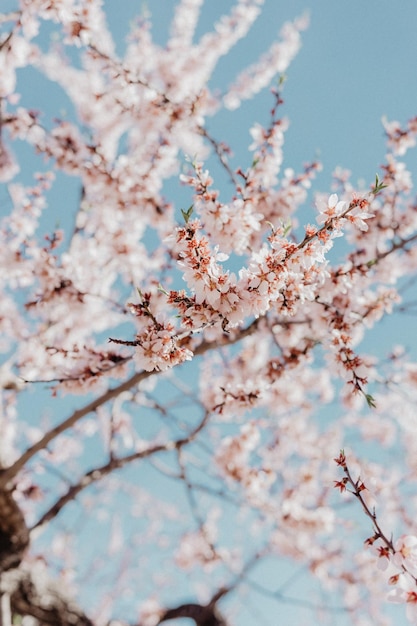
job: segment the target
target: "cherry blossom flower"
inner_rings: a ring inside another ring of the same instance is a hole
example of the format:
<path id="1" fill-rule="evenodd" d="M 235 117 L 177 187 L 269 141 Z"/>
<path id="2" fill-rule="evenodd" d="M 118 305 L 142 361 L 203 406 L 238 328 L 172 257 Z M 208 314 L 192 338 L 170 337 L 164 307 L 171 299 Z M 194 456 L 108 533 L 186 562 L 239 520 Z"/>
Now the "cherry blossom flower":
<path id="1" fill-rule="evenodd" d="M 410 576 L 406 574 L 399 574 L 394 589 L 391 590 L 388 595 L 388 601 L 395 603 L 406 603 L 406 615 L 409 622 L 415 623 L 417 619 L 417 592 L 415 580 Z"/>
<path id="2" fill-rule="evenodd" d="M 348 203 L 345 201 L 339 201 L 337 194 L 331 194 L 328 199 L 327 203 L 321 203 L 317 204 L 317 208 L 319 212 L 319 216 L 317 217 L 317 221 L 319 224 L 323 224 L 334 218 L 341 217 L 344 212 L 348 209 Z"/>
<path id="3" fill-rule="evenodd" d="M 411 575 L 417 575 L 417 537 L 410 535 L 399 537 L 394 545 L 395 553 L 392 560 L 398 568 L 404 567 Z"/>
<path id="4" fill-rule="evenodd" d="M 133 25 L 125 48 L 114 43 L 100 0 L 20 0 L 18 9 L 2 17 L 0 41 L 0 87 L 1 109 L 0 180 L 6 183 L 7 210 L 0 223 L 0 334 L 0 495 L 21 520 L 20 532 L 10 540 L 18 566 L 0 576 L 9 596 L 37 586 L 54 608 L 44 572 L 56 570 L 57 579 L 75 586 L 100 581 L 97 612 L 80 623 L 107 623 L 133 589 L 137 604 L 127 621 L 156 626 L 166 613 L 165 599 L 173 597 L 190 572 L 188 588 L 213 616 L 221 597 L 237 595 L 263 557 L 294 560 L 360 624 L 388 624 L 382 607 L 389 583 L 389 600 L 405 604 L 408 618 L 416 623 L 417 542 L 414 524 L 417 499 L 412 480 L 417 471 L 417 366 L 408 350 L 387 347 L 387 357 L 366 354 L 368 331 L 392 312 L 413 310 L 406 293 L 417 271 L 417 221 L 412 170 L 400 159 L 416 143 L 417 117 L 404 124 L 384 121 L 388 152 L 375 183 L 356 185 L 346 170 L 336 169 L 329 189 L 316 193 L 310 188 L 322 165 L 314 160 L 293 168 L 286 167 L 285 142 L 289 121 L 281 115 L 283 74 L 299 50 L 306 17 L 284 25 L 278 42 L 220 93 L 215 85 L 217 63 L 247 32 L 260 13 L 263 0 L 236 0 L 230 11 L 200 36 L 202 0 L 178 0 L 166 44 L 157 44 L 146 12 Z M 241 158 L 212 133 L 210 118 L 223 108 L 234 110 L 281 75 L 265 124 L 257 111 L 248 135 L 249 154 Z M 20 89 L 21 68 L 42 73 L 45 80 L 58 85 L 69 101 L 67 117 L 34 110 L 31 95 Z M 73 212 L 59 228 L 54 220 L 71 199 L 61 197 L 68 176 L 80 191 Z M 40 166 L 31 179 L 22 179 L 22 145 L 28 147 Z M 85 548 L 85 536 L 96 558 L 82 573 L 73 558 Z M 357 511 L 347 505 L 353 494 L 372 530 L 362 533 Z M 178 186 L 189 201 L 183 208 L 171 191 Z M 21 555 L 16 546 L 17 535 L 28 538 Z M 48 51 L 42 33 L 54 32 Z M 333 456 L 342 475 L 334 476 Z M 334 502 L 342 492 L 343 508 Z M 131 583 L 141 579 L 140 592 Z M 35 557 L 45 549 L 45 560 Z"/>

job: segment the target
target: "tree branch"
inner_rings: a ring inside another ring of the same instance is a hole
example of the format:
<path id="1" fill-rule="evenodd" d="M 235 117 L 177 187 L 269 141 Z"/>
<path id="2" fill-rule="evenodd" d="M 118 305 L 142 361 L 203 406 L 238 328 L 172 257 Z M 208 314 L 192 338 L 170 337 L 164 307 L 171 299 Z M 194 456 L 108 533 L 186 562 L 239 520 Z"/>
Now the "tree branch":
<path id="1" fill-rule="evenodd" d="M 80 492 L 93 483 L 105 477 L 115 470 L 120 469 L 131 462 L 148 457 L 159 452 L 165 452 L 180 448 L 191 442 L 204 427 L 208 420 L 210 413 L 206 412 L 203 418 L 197 426 L 185 437 L 173 441 L 169 441 L 164 444 L 159 444 L 142 451 L 136 452 L 121 458 L 111 458 L 108 463 L 100 467 L 95 468 L 84 474 L 78 482 L 70 487 L 65 494 L 60 497 L 42 516 L 30 529 L 31 531 L 47 523 L 52 519 L 56 517 L 65 505 L 76 498 Z"/>
<path id="2" fill-rule="evenodd" d="M 188 603 L 172 609 L 167 610 L 160 619 L 159 624 L 177 618 L 187 618 L 192 619 L 197 626 L 227 626 L 227 622 L 223 618 L 218 612 L 215 606 L 209 605 L 206 606 L 192 603 Z"/>
<path id="3" fill-rule="evenodd" d="M 29 532 L 23 515 L 18 505 L 15 501 L 10 490 L 4 489 L 0 489 L 0 574 L 19 565 L 23 555 L 29 544 Z"/>
<path id="4" fill-rule="evenodd" d="M 37 577 L 26 569 L 19 569 L 9 573 L 2 580 L 2 586 L 9 593 L 11 613 L 18 616 L 32 616 L 39 625 L 46 626 L 95 626 L 89 617 L 74 603 L 62 593 L 62 589 L 57 584 L 45 582 L 44 575 Z"/>
<path id="5" fill-rule="evenodd" d="M 213 596 L 207 605 L 202 605 L 194 603 L 187 603 L 174 608 L 168 609 L 164 612 L 159 621 L 159 624 L 177 618 L 188 618 L 193 620 L 197 626 L 228 626 L 226 621 L 217 609 L 217 604 L 220 599 L 230 591 L 230 589 L 226 587 L 219 589 Z"/>
<path id="6" fill-rule="evenodd" d="M 154 371 L 142 371 L 136 373 L 127 380 L 116 387 L 107 391 L 103 394 L 82 408 L 75 411 L 65 420 L 47 432 L 41 439 L 31 446 L 10 466 L 0 472 L 0 488 L 5 487 L 17 474 L 26 464 L 29 460 L 61 434 L 73 426 L 81 419 L 101 406 L 112 400 L 122 393 L 129 390 L 152 375 L 156 375 L 160 372 Z M 199 356 L 212 349 L 216 349 L 223 346 L 231 345 L 241 340 L 254 332 L 257 328 L 260 318 L 253 320 L 247 327 L 240 330 L 234 335 L 230 335 L 214 341 L 202 341 L 194 350 L 194 355 Z"/>

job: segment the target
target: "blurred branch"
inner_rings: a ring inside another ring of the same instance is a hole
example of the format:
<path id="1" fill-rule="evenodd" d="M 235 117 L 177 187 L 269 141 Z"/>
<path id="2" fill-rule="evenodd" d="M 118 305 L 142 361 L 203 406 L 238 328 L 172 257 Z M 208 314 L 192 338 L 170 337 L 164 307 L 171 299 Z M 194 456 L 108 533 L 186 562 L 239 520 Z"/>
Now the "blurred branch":
<path id="1" fill-rule="evenodd" d="M 228 626 L 225 620 L 217 610 L 217 603 L 222 597 L 228 593 L 229 589 L 227 588 L 220 588 L 213 596 L 208 604 L 204 605 L 193 603 L 186 603 L 175 608 L 167 609 L 162 615 L 158 623 L 159 624 L 177 618 L 185 618 L 192 619 L 196 626 Z"/>
<path id="2" fill-rule="evenodd" d="M 31 616 L 35 619 L 37 624 L 44 626 L 94 626 L 93 622 L 88 618 L 80 608 L 64 595 L 61 588 L 57 584 L 45 582 L 44 575 L 36 576 L 25 569 L 11 571 L 2 581 L 3 586 L 8 587 L 11 613 L 15 616 Z M 21 622 L 12 621 L 17 624 Z"/>
<path id="3" fill-rule="evenodd" d="M 203 126 L 199 126 L 198 131 L 199 129 L 200 134 L 206 138 L 209 142 L 213 148 L 221 164 L 225 170 L 228 174 L 232 182 L 236 189 L 239 189 L 240 185 L 235 173 L 230 166 L 227 159 L 227 155 L 230 151 L 226 145 L 222 142 L 220 142 L 213 138 Z"/>
<path id="4" fill-rule="evenodd" d="M 13 11 L 8 13 L 2 14 L 0 16 L 0 24 L 9 22 L 15 20 L 16 20 L 20 17 L 21 13 L 20 11 Z"/>
<path id="5" fill-rule="evenodd" d="M 196 626 L 227 626 L 227 622 L 223 618 L 217 611 L 215 604 L 204 605 L 189 603 L 168 610 L 163 614 L 158 624 L 171 620 L 179 618 L 187 618 L 193 620 Z"/>
<path id="6" fill-rule="evenodd" d="M 0 574 L 19 565 L 22 559 L 23 555 L 29 544 L 29 532 L 23 515 L 10 490 L 6 489 L 0 489 Z"/>
<path id="7" fill-rule="evenodd" d="M 124 392 L 138 385 L 151 376 L 157 375 L 160 372 L 150 371 L 142 371 L 136 373 L 127 380 L 116 387 L 107 391 L 103 394 L 80 409 L 76 410 L 65 420 L 47 432 L 41 439 L 31 446 L 10 466 L 0 472 L 0 488 L 8 484 L 25 465 L 28 461 L 40 451 L 46 448 L 49 443 L 55 439 L 61 434 L 73 426 L 84 417 L 112 400 Z M 227 335 L 225 334 L 219 339 L 212 341 L 203 341 L 195 347 L 193 351 L 195 356 L 199 356 L 210 350 L 225 346 L 231 345 L 241 340 L 254 332 L 257 328 L 260 318 L 257 318 L 246 327 L 239 330 L 234 334 Z"/>
<path id="8" fill-rule="evenodd" d="M 169 441 L 164 444 L 159 444 L 138 452 L 119 458 L 112 458 L 103 466 L 94 468 L 82 476 L 77 483 L 71 486 L 64 495 L 60 497 L 40 519 L 32 526 L 31 531 L 47 523 L 52 519 L 56 517 L 65 505 L 76 498 L 80 492 L 95 482 L 105 477 L 115 470 L 123 468 L 126 465 L 137 460 L 146 458 L 157 453 L 180 449 L 185 445 L 191 442 L 205 426 L 209 418 L 209 413 L 207 412 L 199 423 L 187 436 L 173 441 Z"/>

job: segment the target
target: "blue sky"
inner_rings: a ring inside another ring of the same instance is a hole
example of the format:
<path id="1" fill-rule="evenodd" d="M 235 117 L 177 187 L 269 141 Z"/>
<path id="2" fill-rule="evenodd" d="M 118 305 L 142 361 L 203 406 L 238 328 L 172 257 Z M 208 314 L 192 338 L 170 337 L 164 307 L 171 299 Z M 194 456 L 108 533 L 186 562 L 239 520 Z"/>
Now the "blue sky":
<path id="1" fill-rule="evenodd" d="M 220 63 L 211 81 L 211 85 L 223 89 L 243 67 L 256 60 L 276 37 L 284 21 L 293 19 L 308 10 L 311 21 L 309 29 L 303 33 L 303 47 L 289 68 L 283 94 L 284 101 L 283 112 L 290 120 L 290 128 L 286 136 L 284 165 L 299 170 L 304 162 L 319 157 L 323 164 L 323 171 L 319 176 L 316 188 L 328 191 L 333 169 L 338 165 L 351 170 L 354 181 L 363 179 L 368 186 L 384 159 L 385 145 L 381 116 L 405 121 L 417 113 L 417 3 L 413 0 L 403 0 L 399 3 L 383 0 L 355 0 L 348 2 L 333 0 L 296 0 L 288 1 L 266 0 L 262 14 L 246 39 L 242 40 Z M 253 101 L 245 103 L 238 111 L 221 113 L 216 119 L 208 121 L 208 127 L 214 136 L 229 143 L 235 155 L 235 164 L 247 163 L 250 138 L 248 129 L 255 122 L 267 123 L 271 102 L 271 95 L 266 91 Z M 281 605 L 259 596 L 247 600 L 247 611 L 240 624 L 251 626 L 264 617 L 266 624 L 284 623 L 290 626 L 304 622 L 311 623 L 312 613 L 293 606 Z M 412 318 L 399 323 L 396 319 L 384 325 L 383 330 L 376 331 L 366 347 L 371 351 L 384 344 L 404 342 L 409 345 L 415 324 Z M 128 18 L 134 15 L 139 3 L 107 0 L 105 6 L 109 16 L 109 25 L 120 42 L 126 29 L 125 13 Z M 151 0 L 146 4 L 153 16 L 155 38 L 162 43 L 166 37 L 175 0 Z M 234 3 L 229 0 L 206 0 L 197 35 L 210 28 L 213 21 Z M 272 588 L 279 584 L 274 564 L 266 562 L 258 574 L 259 579 Z M 331 614 L 322 622 L 340 626 L 347 622 L 341 614 Z M 301 577 L 301 588 L 306 581 Z"/>
<path id="2" fill-rule="evenodd" d="M 211 82 L 212 86 L 224 88 L 240 70 L 258 57 L 276 37 L 284 21 L 293 19 L 307 11 L 311 20 L 309 29 L 303 33 L 303 47 L 289 69 L 283 94 L 285 102 L 283 113 L 289 117 L 291 125 L 286 138 L 285 165 L 296 167 L 317 155 L 323 160 L 322 188 L 327 185 L 334 166 L 340 165 L 351 170 L 355 179 L 373 177 L 384 156 L 384 138 L 380 120 L 383 115 L 403 121 L 414 115 L 417 98 L 417 36 L 417 3 L 413 0 L 403 0 L 399 3 L 383 0 L 353 0 L 347 3 L 340 0 L 295 0 L 287 1 L 265 0 L 262 13 L 247 37 L 239 42 L 231 52 L 221 60 Z M 138 0 L 104 0 L 109 26 L 122 53 L 130 22 L 146 6 L 152 17 L 154 38 L 162 45 L 166 39 L 176 0 L 150 0 L 146 3 Z M 267 121 L 271 96 L 265 92 L 253 101 L 245 103 L 238 111 L 223 113 L 210 123 L 220 136 L 230 142 L 236 156 L 245 155 L 250 140 L 248 129 L 254 121 Z M 210 29 L 217 18 L 233 6 L 233 0 L 206 0 L 197 31 L 197 36 Z M 42 96 L 42 86 L 28 76 L 26 87 L 21 89 L 36 105 Z M 47 110 L 56 115 L 64 106 L 59 97 L 59 88 L 49 88 Z M 4 0 L 4 12 L 16 6 L 15 0 Z"/>
<path id="3" fill-rule="evenodd" d="M 285 2 L 265 0 L 262 13 L 247 37 L 239 42 L 228 56 L 222 58 L 211 80 L 211 86 L 224 89 L 243 68 L 258 58 L 276 38 L 284 21 L 293 19 L 307 11 L 311 21 L 309 29 L 303 33 L 303 47 L 288 70 L 283 92 L 284 104 L 281 113 L 290 119 L 290 127 L 286 134 L 284 167 L 301 168 L 304 162 L 319 158 L 324 166 L 314 188 L 325 191 L 329 189 L 332 171 L 338 165 L 351 170 L 354 181 L 363 180 L 369 185 L 384 158 L 385 147 L 381 116 L 404 121 L 415 115 L 417 99 L 417 36 L 417 3 L 413 0 L 401 0 L 400 4 L 382 0 L 352 1 L 348 3 L 335 0 L 295 0 Z M 266 90 L 252 101 L 246 102 L 236 112 L 224 111 L 207 122 L 212 135 L 229 143 L 235 156 L 233 164 L 245 165 L 249 160 L 248 147 L 250 143 L 249 128 L 255 122 L 267 123 L 272 100 L 270 93 Z M 37 74 L 23 70 L 20 88 L 24 103 L 43 110 L 49 118 L 68 114 L 68 107 L 60 89 Z M 135 0 L 103 0 L 110 29 L 114 35 L 120 54 L 132 20 L 146 4 Z M 162 46 L 166 39 L 176 0 L 148 0 L 146 6 L 152 16 L 154 37 Z M 215 20 L 233 6 L 233 0 L 206 0 L 197 31 L 197 37 L 211 28 Z M 57 218 L 60 222 L 71 213 L 71 205 L 77 202 L 77 185 L 75 179 L 66 179 L 68 204 Z M 27 166 L 24 176 L 37 165 L 27 152 Z M 16 6 L 15 0 L 5 0 L 4 12 Z M 45 41 L 51 32 L 45 29 Z M 47 89 L 48 99 L 43 98 Z"/>
<path id="4" fill-rule="evenodd" d="M 308 11 L 311 19 L 310 27 L 303 35 L 303 47 L 287 73 L 288 77 L 284 92 L 285 112 L 291 122 L 286 143 L 286 157 L 289 165 L 295 166 L 319 154 L 325 166 L 323 180 L 327 181 L 336 164 L 351 169 L 355 178 L 372 178 L 383 157 L 384 141 L 380 120 L 382 115 L 403 121 L 414 115 L 417 101 L 417 3 L 413 0 L 403 0 L 399 3 L 383 0 L 354 0 L 347 2 L 336 0 L 294 0 L 288 1 L 266 0 L 262 12 L 247 38 L 241 41 L 228 56 L 222 59 L 212 81 L 213 85 L 224 87 L 240 69 L 257 58 L 276 37 L 282 23 Z M 249 139 L 247 129 L 254 120 L 266 119 L 271 103 L 269 94 L 265 93 L 254 102 L 245 104 L 239 112 L 225 113 L 218 122 L 220 131 L 229 136 L 236 155 L 246 149 Z M 110 28 L 123 49 L 122 41 L 129 21 L 143 4 L 132 0 L 105 0 L 104 6 L 108 14 Z M 146 5 L 153 18 L 155 38 L 162 43 L 167 35 L 175 0 L 149 0 Z M 198 29 L 198 35 L 210 28 L 214 20 L 233 5 L 233 0 L 210 0 L 205 3 Z"/>
<path id="5" fill-rule="evenodd" d="M 310 27 L 303 35 L 303 47 L 287 72 L 288 76 L 283 93 L 284 100 L 283 113 L 289 117 L 291 125 L 286 137 L 284 166 L 299 170 L 304 162 L 319 157 L 325 167 L 318 178 L 317 189 L 328 190 L 333 169 L 338 165 L 350 169 L 354 180 L 363 179 L 369 185 L 383 160 L 385 149 L 381 119 L 382 115 L 404 122 L 417 113 L 417 2 L 413 0 L 352 0 L 346 3 L 339 0 L 265 0 L 263 12 L 247 38 L 241 41 L 220 63 L 212 79 L 211 85 L 224 89 L 237 73 L 264 52 L 276 37 L 283 22 L 308 11 L 311 19 Z M 235 164 L 248 163 L 249 127 L 256 122 L 266 123 L 272 100 L 269 93 L 264 92 L 253 101 L 245 103 L 238 111 L 222 113 L 208 123 L 212 135 L 230 144 L 235 155 Z M 49 223 L 67 224 L 76 209 L 79 190 L 77 180 L 62 178 L 62 185 L 56 185 L 51 195 L 51 211 L 48 215 Z M 47 93 L 39 76 L 28 73 L 21 88 L 24 104 L 34 103 L 35 108 L 45 107 L 44 94 L 48 94 L 47 109 L 50 116 L 59 115 L 65 104 L 58 88 L 49 86 Z M 104 4 L 120 53 L 132 18 L 141 10 L 143 3 L 136 0 L 105 0 Z M 155 37 L 163 46 L 176 0 L 148 0 L 147 6 L 153 17 Z M 233 0 L 206 0 L 198 30 L 198 36 L 211 28 L 214 20 L 233 6 Z M 290 626 L 310 618 L 312 614 L 273 603 L 269 605 L 263 598 L 262 605 L 255 608 L 267 614 L 278 609 L 280 620 Z M 393 342 L 407 342 L 415 329 L 415 322 L 411 319 L 400 325 L 395 320 L 385 328 Z M 26 170 L 21 173 L 30 178 L 35 162 L 33 157 L 25 153 Z M 253 626 L 254 618 L 249 611 L 240 626 Z M 12 0 L 4 0 L 4 11 L 14 8 L 17 3 Z M 334 626 L 344 624 L 343 619 L 334 615 L 329 622 Z M 368 349 L 376 346 L 382 336 L 376 333 Z M 265 564 L 263 577 L 269 578 L 274 572 Z"/>

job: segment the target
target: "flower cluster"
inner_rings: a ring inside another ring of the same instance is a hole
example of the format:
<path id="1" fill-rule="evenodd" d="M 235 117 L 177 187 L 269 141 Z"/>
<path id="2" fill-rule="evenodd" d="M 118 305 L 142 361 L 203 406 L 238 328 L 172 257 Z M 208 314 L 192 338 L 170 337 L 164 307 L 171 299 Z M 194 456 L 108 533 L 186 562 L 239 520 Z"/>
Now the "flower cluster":
<path id="1" fill-rule="evenodd" d="M 361 478 L 354 480 L 343 449 L 335 460 L 338 466 L 342 468 L 344 473 L 342 480 L 335 481 L 335 485 L 341 492 L 350 491 L 360 503 L 364 512 L 371 520 L 374 530 L 374 534 L 366 540 L 365 544 L 376 558 L 378 569 L 383 572 L 388 583 L 392 588 L 387 594 L 387 599 L 392 602 L 406 604 L 406 612 L 407 618 L 411 623 L 415 623 L 417 619 L 417 537 L 413 535 L 403 535 L 395 541 L 387 536 L 380 526 L 375 510 L 375 504 L 371 504 L 367 495 L 368 489 L 368 481 Z"/>
<path id="2" fill-rule="evenodd" d="M 388 355 L 364 353 L 369 330 L 390 314 L 415 312 L 415 298 L 407 296 L 417 271 L 417 213 L 412 173 L 403 158 L 417 141 L 416 117 L 405 124 L 384 121 L 388 152 L 374 183 L 356 185 L 346 170 L 336 169 L 331 187 L 318 193 L 310 188 L 322 165 L 315 160 L 289 168 L 283 151 L 289 122 L 282 114 L 284 73 L 300 46 L 305 17 L 284 26 L 278 42 L 221 93 L 211 84 L 217 63 L 247 32 L 261 11 L 262 0 L 235 0 L 231 11 L 200 36 L 202 0 L 178 0 L 165 46 L 158 45 L 146 13 L 134 22 L 124 50 L 112 40 L 103 0 L 19 0 L 17 9 L 0 17 L 0 181 L 5 183 L 0 228 L 0 531 L 7 527 L 3 498 L 20 521 L 21 529 L 2 543 L 15 547 L 15 537 L 30 535 L 30 549 L 12 558 L 22 559 L 9 579 L 35 573 L 36 552 L 45 550 L 44 567 L 102 590 L 96 613 L 79 623 L 109 623 L 126 602 L 133 612 L 119 623 L 157 624 L 175 613 L 166 609 L 175 594 L 182 595 L 187 574 L 187 591 L 200 597 L 201 622 L 223 622 L 216 615 L 218 599 L 252 580 L 252 570 L 266 555 L 283 573 L 282 560 L 295 559 L 339 605 L 320 606 L 320 611 L 347 610 L 356 623 L 388 624 L 382 608 L 389 580 L 388 599 L 406 604 L 409 620 L 417 622 L 417 542 L 415 525 L 417 454 L 417 367 L 411 350 L 387 346 Z M 272 106 L 267 122 L 251 121 L 248 159 L 232 155 L 234 146 L 216 138 L 216 121 L 208 119 L 223 108 L 225 116 L 273 81 Z M 354 551 L 358 520 L 336 502 L 328 450 L 354 446 L 360 471 L 341 453 L 337 460 L 343 474 L 335 483 L 348 504 L 350 491 L 373 526 L 366 550 Z M 45 94 L 22 87 L 22 79 L 35 71 L 65 94 L 67 114 L 49 113 L 53 100 L 37 110 Z M 33 589 L 25 577 L 16 592 L 8 592 L 17 621 L 51 621 L 39 604 L 20 620 L 20 590 Z M 256 578 L 259 592 L 286 602 L 302 596 L 306 589 L 271 594 Z M 28 152 L 36 164 L 33 180 L 24 175 Z M 400 538 L 395 540 L 383 531 L 381 518 Z M 74 563 L 76 554 L 85 554 L 85 568 Z M 48 526 L 47 542 L 34 531 Z M 139 593 L 131 582 L 141 579 Z"/>
<path id="3" fill-rule="evenodd" d="M 260 442 L 260 435 L 259 430 L 254 422 L 250 422 L 241 428 L 240 434 L 235 437 L 228 437 L 223 440 L 216 456 L 216 462 L 219 468 L 228 479 L 239 484 L 244 490 L 249 501 L 256 502 L 268 497 L 269 490 L 275 481 L 276 477 L 274 472 L 269 467 L 253 467 L 249 461 L 251 454 L 258 446 Z"/>
<path id="4" fill-rule="evenodd" d="M 139 293 L 141 301 L 137 304 L 127 304 L 138 320 L 140 328 L 134 341 L 125 341 L 118 339 L 110 339 L 113 343 L 135 346 L 135 353 L 134 358 L 138 368 L 147 371 L 163 371 L 167 369 L 192 358 L 192 351 L 182 346 L 173 326 L 169 321 L 163 319 L 161 314 L 154 315 L 151 310 L 151 295 L 147 293 L 143 294 Z"/>

